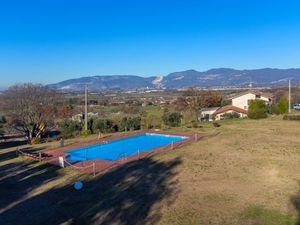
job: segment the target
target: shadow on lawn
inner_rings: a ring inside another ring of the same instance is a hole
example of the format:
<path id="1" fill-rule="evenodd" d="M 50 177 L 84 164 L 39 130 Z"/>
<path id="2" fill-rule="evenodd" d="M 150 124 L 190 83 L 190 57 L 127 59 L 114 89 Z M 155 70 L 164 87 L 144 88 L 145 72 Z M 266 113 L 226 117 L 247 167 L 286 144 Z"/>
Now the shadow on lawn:
<path id="1" fill-rule="evenodd" d="M 144 223 L 155 224 L 160 220 L 160 208 L 154 205 L 164 199 L 166 204 L 170 204 L 177 195 L 176 182 L 173 178 L 176 174 L 175 167 L 181 163 L 181 159 L 177 158 L 168 162 L 162 162 L 156 161 L 150 158 L 146 158 L 138 161 L 130 162 L 96 177 L 84 183 L 84 188 L 79 191 L 74 190 L 71 184 L 67 184 L 62 187 L 55 188 L 30 198 L 3 212 L 0 220 L 0 224 L 59 224 L 63 223 L 68 224 L 118 224 L 125 225 L 146 224 Z"/>
<path id="2" fill-rule="evenodd" d="M 4 152 L 4 153 L 0 151 L 0 162 L 6 161 L 7 160 L 12 159 L 17 157 L 16 151 L 12 151 Z M 35 148 L 31 147 L 19 148 L 20 150 L 25 152 L 28 153 L 38 153 L 36 152 L 44 150 L 48 148 L 48 146 L 44 146 L 44 147 Z M 17 151 L 17 148 L 16 149 Z"/>
<path id="3" fill-rule="evenodd" d="M 297 220 L 296 225 L 300 225 L 300 189 L 297 194 L 291 197 L 291 202 L 296 210 L 297 212 Z M 299 181 L 299 185 L 300 187 L 300 183 Z"/>

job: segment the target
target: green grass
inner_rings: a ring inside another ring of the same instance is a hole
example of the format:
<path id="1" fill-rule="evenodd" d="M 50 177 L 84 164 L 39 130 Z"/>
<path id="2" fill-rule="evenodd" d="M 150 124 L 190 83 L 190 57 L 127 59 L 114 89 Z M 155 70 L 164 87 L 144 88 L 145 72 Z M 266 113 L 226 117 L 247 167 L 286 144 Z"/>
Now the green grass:
<path id="1" fill-rule="evenodd" d="M 289 215 L 284 214 L 277 210 L 271 209 L 267 209 L 260 206 L 252 205 L 245 209 L 244 214 L 241 219 L 245 222 L 246 221 L 251 224 L 262 225 L 296 225 L 297 223 L 295 216 Z"/>

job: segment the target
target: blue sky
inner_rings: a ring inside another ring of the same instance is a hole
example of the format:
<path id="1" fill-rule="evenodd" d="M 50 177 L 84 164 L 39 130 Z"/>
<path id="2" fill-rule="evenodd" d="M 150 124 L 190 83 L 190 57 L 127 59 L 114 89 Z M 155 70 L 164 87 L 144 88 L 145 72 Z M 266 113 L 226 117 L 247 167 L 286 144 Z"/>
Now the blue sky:
<path id="1" fill-rule="evenodd" d="M 283 68 L 300 67 L 300 2 L 288 0 L 280 1 L 272 0 L 174 0 L 170 1 L 158 0 L 122 0 L 94 0 L 26 0 L 0 0 L 0 86 L 6 86 L 21 82 L 31 82 L 50 83 L 83 76 L 98 75 L 131 74 L 144 76 L 161 75 L 166 75 L 171 72 L 189 69 L 203 70 L 220 67 L 228 67 L 240 69 L 262 68 L 266 67 Z"/>

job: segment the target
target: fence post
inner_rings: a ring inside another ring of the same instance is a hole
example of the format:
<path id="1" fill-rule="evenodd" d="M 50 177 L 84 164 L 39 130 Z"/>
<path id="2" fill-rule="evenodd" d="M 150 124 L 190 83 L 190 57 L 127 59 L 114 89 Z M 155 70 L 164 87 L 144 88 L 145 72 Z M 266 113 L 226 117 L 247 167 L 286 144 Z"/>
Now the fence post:
<path id="1" fill-rule="evenodd" d="M 197 138 L 197 133 L 196 132 L 194 138 L 195 136 L 195 141 L 197 141 L 198 137 Z"/>
<path id="2" fill-rule="evenodd" d="M 140 159 L 140 152 L 138 148 L 138 159 Z"/>
<path id="3" fill-rule="evenodd" d="M 95 177 L 96 174 L 95 169 L 95 162 L 93 162 L 93 176 Z"/>
<path id="4" fill-rule="evenodd" d="M 174 148 L 174 142 L 172 140 L 171 146 L 171 150 L 175 149 Z"/>
<path id="5" fill-rule="evenodd" d="M 42 161 L 42 154 L 43 153 L 39 152 L 39 161 Z"/>

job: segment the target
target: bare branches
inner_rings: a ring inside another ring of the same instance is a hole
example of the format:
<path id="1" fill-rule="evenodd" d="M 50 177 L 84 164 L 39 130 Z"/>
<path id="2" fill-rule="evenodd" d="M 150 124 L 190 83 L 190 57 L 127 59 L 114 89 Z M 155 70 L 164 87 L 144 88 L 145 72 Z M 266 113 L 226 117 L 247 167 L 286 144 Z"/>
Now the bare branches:
<path id="1" fill-rule="evenodd" d="M 28 84 L 15 85 L 11 87 L 6 91 L 5 91 L 1 97 L 1 108 L 4 112 L 8 122 L 8 124 L 16 130 L 24 133 L 27 137 L 29 141 L 34 137 L 40 136 L 43 131 L 44 131 L 46 126 L 49 127 L 53 126 L 55 118 L 60 97 L 55 91 L 44 86 L 39 84 L 32 84 L 28 83 Z"/>

